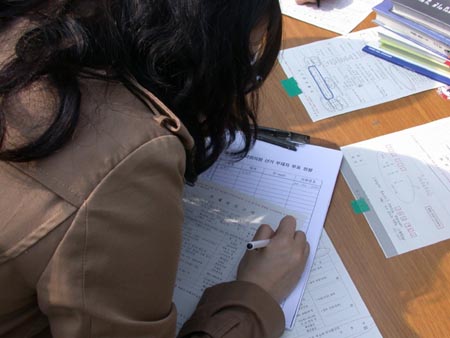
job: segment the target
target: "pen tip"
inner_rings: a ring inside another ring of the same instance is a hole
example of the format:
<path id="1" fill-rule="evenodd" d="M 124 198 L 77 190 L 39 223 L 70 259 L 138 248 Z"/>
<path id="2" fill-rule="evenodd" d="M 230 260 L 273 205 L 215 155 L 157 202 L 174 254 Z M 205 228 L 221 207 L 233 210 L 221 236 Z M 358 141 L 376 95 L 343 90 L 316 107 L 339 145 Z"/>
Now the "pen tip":
<path id="1" fill-rule="evenodd" d="M 253 248 L 253 245 L 250 243 L 247 244 L 247 249 L 249 249 L 249 250 Z"/>

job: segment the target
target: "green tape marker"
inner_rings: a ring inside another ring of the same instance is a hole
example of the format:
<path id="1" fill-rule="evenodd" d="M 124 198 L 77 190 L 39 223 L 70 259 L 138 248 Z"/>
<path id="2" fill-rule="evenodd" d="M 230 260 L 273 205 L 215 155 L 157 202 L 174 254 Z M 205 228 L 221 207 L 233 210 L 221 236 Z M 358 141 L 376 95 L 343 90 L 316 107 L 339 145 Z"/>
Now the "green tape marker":
<path id="1" fill-rule="evenodd" d="M 360 198 L 360 199 L 352 201 L 351 204 L 352 207 L 355 214 L 360 214 L 369 211 L 370 209 L 367 203 L 364 199 L 365 198 Z"/>
<path id="2" fill-rule="evenodd" d="M 297 96 L 302 93 L 302 91 L 298 86 L 297 82 L 296 81 L 293 77 L 287 79 L 281 80 L 281 83 L 283 87 L 287 93 L 289 97 Z"/>

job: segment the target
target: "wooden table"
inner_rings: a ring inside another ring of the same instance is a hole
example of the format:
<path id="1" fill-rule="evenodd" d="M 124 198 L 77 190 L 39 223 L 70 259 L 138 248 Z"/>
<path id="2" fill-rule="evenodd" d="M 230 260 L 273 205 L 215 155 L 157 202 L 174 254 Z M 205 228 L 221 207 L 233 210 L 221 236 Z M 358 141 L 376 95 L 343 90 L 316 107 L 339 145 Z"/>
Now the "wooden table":
<path id="1" fill-rule="evenodd" d="M 374 319 L 383 337 L 393 338 L 408 337 L 450 337 L 450 240 L 445 241 L 397 256 L 386 259 L 368 224 L 363 215 L 356 215 L 349 204 L 354 198 L 341 174 L 339 176 L 325 227 L 348 271 Z M 429 122 L 450 115 L 450 101 L 445 101 L 432 90 L 380 105 L 355 111 L 316 122 L 312 121 L 298 98 L 288 98 L 279 81 L 287 77 L 278 64 L 264 86 L 261 95 L 259 123 L 263 125 L 300 132 L 335 143 L 342 146 Z M 284 36 L 283 49 L 337 36 L 336 34 L 284 16 Z M 354 30 L 375 26 L 371 21 L 374 17 L 373 13 Z"/>

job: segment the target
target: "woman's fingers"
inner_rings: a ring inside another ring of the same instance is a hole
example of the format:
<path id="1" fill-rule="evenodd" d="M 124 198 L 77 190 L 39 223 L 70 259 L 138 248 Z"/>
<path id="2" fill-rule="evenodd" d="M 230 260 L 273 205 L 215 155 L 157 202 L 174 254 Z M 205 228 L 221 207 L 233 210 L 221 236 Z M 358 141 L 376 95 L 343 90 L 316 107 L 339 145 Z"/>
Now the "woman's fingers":
<path id="1" fill-rule="evenodd" d="M 262 224 L 257 230 L 253 238 L 254 241 L 258 240 L 269 239 L 273 236 L 275 232 L 273 230 L 270 226 L 266 224 Z"/>

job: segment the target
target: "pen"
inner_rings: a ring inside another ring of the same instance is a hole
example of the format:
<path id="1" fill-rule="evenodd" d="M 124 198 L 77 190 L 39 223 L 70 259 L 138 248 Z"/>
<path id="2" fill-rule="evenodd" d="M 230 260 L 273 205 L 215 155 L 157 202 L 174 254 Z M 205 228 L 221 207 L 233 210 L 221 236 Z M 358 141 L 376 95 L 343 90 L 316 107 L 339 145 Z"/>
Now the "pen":
<path id="1" fill-rule="evenodd" d="M 287 141 L 304 144 L 305 143 L 310 143 L 310 136 L 303 134 L 298 133 L 279 129 L 267 127 L 259 126 L 257 130 L 259 135 L 263 134 L 266 135 L 280 139 L 289 140 Z"/>
<path id="2" fill-rule="evenodd" d="M 252 250 L 260 248 L 264 248 L 265 247 L 270 243 L 270 239 L 265 239 L 267 240 L 259 240 L 248 242 L 246 248 L 247 246 L 247 250 Z"/>
<path id="3" fill-rule="evenodd" d="M 320 0 L 316 0 L 317 6 L 319 9 L 320 7 Z"/>
<path id="4" fill-rule="evenodd" d="M 291 150 L 296 151 L 297 149 L 296 145 L 292 142 L 288 140 L 281 139 L 274 136 L 265 135 L 260 133 L 257 137 L 257 139 L 285 148 Z"/>
<path id="5" fill-rule="evenodd" d="M 257 139 L 291 150 L 296 151 L 299 144 L 305 144 L 310 143 L 310 136 L 294 132 L 287 131 L 274 128 L 260 126 L 257 129 Z"/>

